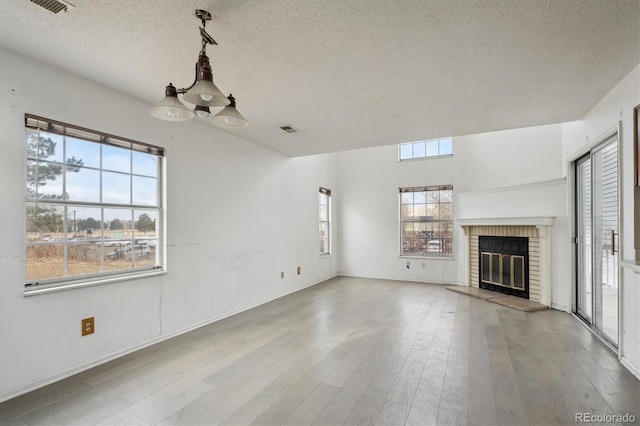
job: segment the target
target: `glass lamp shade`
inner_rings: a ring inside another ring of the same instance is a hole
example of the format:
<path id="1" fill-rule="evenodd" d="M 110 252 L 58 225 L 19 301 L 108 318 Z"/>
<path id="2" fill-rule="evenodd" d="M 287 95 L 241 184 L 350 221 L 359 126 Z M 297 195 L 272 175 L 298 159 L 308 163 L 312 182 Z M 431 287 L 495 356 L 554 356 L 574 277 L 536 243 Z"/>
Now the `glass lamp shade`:
<path id="1" fill-rule="evenodd" d="M 222 127 L 233 128 L 244 128 L 248 127 L 248 121 L 239 113 L 235 107 L 227 106 L 221 111 L 212 118 L 213 122 L 217 125 Z"/>
<path id="2" fill-rule="evenodd" d="M 218 89 L 212 81 L 206 80 L 199 80 L 195 85 L 183 95 L 184 100 L 195 105 L 204 106 L 212 106 L 217 107 L 229 105 L 229 101 L 225 95 Z"/>
<path id="3" fill-rule="evenodd" d="M 193 112 L 188 109 L 177 97 L 176 88 L 169 84 L 166 89 L 166 97 L 159 103 L 150 108 L 149 113 L 154 117 L 162 120 L 175 122 L 191 120 L 194 116 Z"/>
<path id="4" fill-rule="evenodd" d="M 225 107 L 217 114 L 212 118 L 213 122 L 217 125 L 228 128 L 244 128 L 248 127 L 248 122 L 236 108 L 235 98 L 230 94 L 228 98 L 229 106 Z"/>
<path id="5" fill-rule="evenodd" d="M 212 115 L 209 108 L 210 107 L 197 105 L 194 109 L 194 114 L 202 118 L 208 118 L 212 116 Z"/>

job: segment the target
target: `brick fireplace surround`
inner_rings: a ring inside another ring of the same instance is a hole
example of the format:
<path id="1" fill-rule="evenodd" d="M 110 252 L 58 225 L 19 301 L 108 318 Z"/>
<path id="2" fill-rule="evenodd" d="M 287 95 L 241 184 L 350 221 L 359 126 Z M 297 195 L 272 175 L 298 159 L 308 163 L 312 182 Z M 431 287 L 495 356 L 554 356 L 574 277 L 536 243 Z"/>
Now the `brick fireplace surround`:
<path id="1" fill-rule="evenodd" d="M 550 280 L 551 258 L 551 230 L 554 221 L 554 217 L 523 217 L 519 218 L 458 219 L 455 223 L 464 229 L 465 277 L 465 285 L 473 287 L 479 287 L 479 261 L 478 246 L 479 236 L 516 237 L 527 237 L 529 253 L 529 299 L 547 306 L 551 306 L 551 284 Z"/>

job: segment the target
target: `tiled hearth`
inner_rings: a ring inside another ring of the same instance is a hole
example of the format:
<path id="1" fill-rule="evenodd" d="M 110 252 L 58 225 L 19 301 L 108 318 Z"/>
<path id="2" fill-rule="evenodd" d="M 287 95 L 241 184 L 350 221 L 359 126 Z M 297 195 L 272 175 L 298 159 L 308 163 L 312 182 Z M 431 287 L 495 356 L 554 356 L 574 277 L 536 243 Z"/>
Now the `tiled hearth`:
<path id="1" fill-rule="evenodd" d="M 466 259 L 465 285 L 478 288 L 480 280 L 479 241 L 479 236 L 512 237 L 528 237 L 529 262 L 528 266 L 529 274 L 529 300 L 540 303 L 546 306 L 550 306 L 551 285 L 550 280 L 550 269 L 551 257 L 550 253 L 551 229 L 555 218 L 549 217 L 530 217 L 526 218 L 501 218 L 479 219 L 459 219 L 455 222 L 463 228 L 465 236 L 464 241 L 464 247 Z"/>

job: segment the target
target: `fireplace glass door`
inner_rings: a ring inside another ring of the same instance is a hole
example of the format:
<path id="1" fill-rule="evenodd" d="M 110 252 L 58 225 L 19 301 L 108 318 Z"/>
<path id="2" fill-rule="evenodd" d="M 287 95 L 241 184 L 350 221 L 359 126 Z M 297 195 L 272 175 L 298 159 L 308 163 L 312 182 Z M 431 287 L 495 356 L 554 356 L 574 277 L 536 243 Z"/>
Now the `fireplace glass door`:
<path id="1" fill-rule="evenodd" d="M 480 266 L 479 275 L 479 287 L 485 289 L 529 299 L 529 264 L 528 237 L 521 237 L 478 236 Z"/>
<path id="2" fill-rule="evenodd" d="M 577 279 L 575 312 L 609 342 L 617 347 L 618 333 L 618 228 L 619 215 L 618 142 L 616 135 L 575 162 L 576 238 Z"/>

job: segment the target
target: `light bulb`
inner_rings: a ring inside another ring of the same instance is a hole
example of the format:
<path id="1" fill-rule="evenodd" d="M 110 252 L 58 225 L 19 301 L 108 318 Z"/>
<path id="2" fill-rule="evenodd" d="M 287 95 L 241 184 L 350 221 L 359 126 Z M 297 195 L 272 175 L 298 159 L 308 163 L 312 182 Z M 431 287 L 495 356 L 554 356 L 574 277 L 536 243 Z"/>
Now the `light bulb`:
<path id="1" fill-rule="evenodd" d="M 213 95 L 206 94 L 202 94 L 199 96 L 203 99 L 201 100 L 207 101 L 207 102 L 212 100 L 213 99 Z"/>

